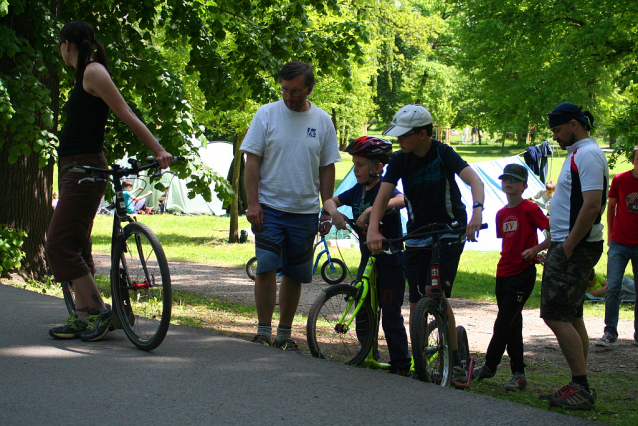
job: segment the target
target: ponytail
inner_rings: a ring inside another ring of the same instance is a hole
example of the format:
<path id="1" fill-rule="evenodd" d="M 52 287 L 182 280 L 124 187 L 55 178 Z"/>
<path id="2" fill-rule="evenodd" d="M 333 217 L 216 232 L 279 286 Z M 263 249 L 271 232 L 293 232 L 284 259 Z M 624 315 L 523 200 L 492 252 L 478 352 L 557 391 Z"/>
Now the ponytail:
<path id="1" fill-rule="evenodd" d="M 93 27 L 89 24 L 83 21 L 69 21 L 63 28 L 60 36 L 62 41 L 68 41 L 74 44 L 78 50 L 78 54 L 76 68 L 76 84 L 82 84 L 84 74 L 87 64 L 93 59 L 94 53 L 93 45 L 96 44 L 95 60 L 104 66 L 108 70 L 106 53 L 103 45 L 95 40 L 95 33 Z"/>

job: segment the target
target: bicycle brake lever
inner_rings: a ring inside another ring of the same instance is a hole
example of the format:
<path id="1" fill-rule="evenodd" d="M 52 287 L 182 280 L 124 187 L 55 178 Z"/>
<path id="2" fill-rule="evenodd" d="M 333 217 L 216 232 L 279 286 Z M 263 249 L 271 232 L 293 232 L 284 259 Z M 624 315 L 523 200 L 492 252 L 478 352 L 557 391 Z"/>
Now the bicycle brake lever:
<path id="1" fill-rule="evenodd" d="M 104 182 L 107 180 L 105 179 L 93 177 L 88 177 L 78 181 L 78 184 L 81 184 L 85 182 Z"/>

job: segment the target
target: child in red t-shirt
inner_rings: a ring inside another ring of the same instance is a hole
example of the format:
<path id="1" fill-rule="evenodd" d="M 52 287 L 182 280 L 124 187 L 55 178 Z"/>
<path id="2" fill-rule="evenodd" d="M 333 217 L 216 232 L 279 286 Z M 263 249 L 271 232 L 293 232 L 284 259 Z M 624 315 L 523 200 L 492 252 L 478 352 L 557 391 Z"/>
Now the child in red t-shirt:
<path id="1" fill-rule="evenodd" d="M 542 244 L 538 244 L 537 231 L 549 229 L 549 220 L 535 203 L 521 197 L 527 186 L 528 171 L 524 166 L 517 164 L 509 164 L 504 169 L 503 174 L 498 178 L 502 180 L 502 189 L 509 203 L 496 214 L 496 236 L 503 239 L 501 257 L 497 267 L 495 292 L 499 310 L 495 321 L 493 335 L 487 350 L 485 364 L 474 369 L 472 377 L 477 380 L 493 377 L 506 349 L 510 358 L 510 365 L 513 377 L 504 387 L 507 390 L 523 390 L 527 384 L 525 372 L 522 329 L 523 325 L 522 310 L 535 285 L 537 254 L 548 247 L 550 242 L 549 236 Z"/>

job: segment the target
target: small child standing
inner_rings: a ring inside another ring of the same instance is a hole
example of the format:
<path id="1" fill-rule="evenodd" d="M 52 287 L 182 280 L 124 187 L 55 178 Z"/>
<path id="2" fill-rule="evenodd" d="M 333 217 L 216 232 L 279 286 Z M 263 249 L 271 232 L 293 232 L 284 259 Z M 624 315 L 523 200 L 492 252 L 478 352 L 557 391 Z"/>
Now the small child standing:
<path id="1" fill-rule="evenodd" d="M 548 248 L 550 241 L 549 236 L 542 244 L 538 244 L 537 230 L 546 230 L 549 226 L 549 219 L 544 215 L 539 206 L 528 200 L 523 199 L 522 195 L 527 186 L 528 171 L 524 166 L 517 164 L 509 164 L 504 169 L 503 174 L 498 178 L 502 180 L 502 189 L 509 203 L 496 214 L 496 226 L 497 237 L 502 238 L 502 247 L 501 258 L 497 266 L 495 293 L 497 298 L 498 312 L 494 325 L 493 335 L 487 350 L 485 364 L 474 369 L 472 376 L 475 380 L 493 377 L 506 349 L 510 358 L 510 365 L 513 377 L 503 388 L 510 391 L 523 390 L 527 385 L 525 371 L 522 329 L 523 325 L 522 310 L 534 287 L 536 279 L 536 270 L 535 261 L 539 252 Z"/>
<path id="2" fill-rule="evenodd" d="M 555 190 L 556 186 L 556 182 L 549 180 L 545 185 L 545 189 L 540 191 L 533 197 L 530 200 L 534 202 L 544 209 L 549 213 L 550 209 L 551 199 Z"/>
<path id="3" fill-rule="evenodd" d="M 353 218 L 359 227 L 366 228 L 371 209 L 380 187 L 384 164 L 388 162 L 392 152 L 392 143 L 380 138 L 365 136 L 353 141 L 344 151 L 352 155 L 357 183 L 354 187 L 324 202 L 324 210 L 331 215 L 334 225 L 339 229 L 346 229 L 346 223 L 337 208 L 343 205 L 352 206 Z M 381 303 L 382 315 L 382 324 L 390 357 L 390 373 L 409 376 L 411 359 L 409 355 L 407 336 L 401 311 L 404 299 L 405 287 L 405 275 L 403 267 L 403 253 L 389 255 L 381 254 L 376 256 L 378 292 L 378 298 Z M 383 223 L 384 234 L 389 238 L 400 238 L 402 234 L 402 226 L 399 213 L 385 216 Z M 357 279 L 361 278 L 370 255 L 369 249 L 360 240 L 361 259 Z M 387 208 L 398 210 L 405 206 L 403 194 L 395 190 Z"/>

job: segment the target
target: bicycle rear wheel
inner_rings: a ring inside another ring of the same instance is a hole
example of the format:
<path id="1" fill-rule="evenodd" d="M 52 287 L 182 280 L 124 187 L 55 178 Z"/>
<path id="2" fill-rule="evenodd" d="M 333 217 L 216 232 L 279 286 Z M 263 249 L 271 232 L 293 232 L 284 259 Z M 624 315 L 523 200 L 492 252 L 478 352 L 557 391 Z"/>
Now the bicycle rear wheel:
<path id="1" fill-rule="evenodd" d="M 321 272 L 322 279 L 329 284 L 337 284 L 341 283 L 345 279 L 347 272 L 347 267 L 345 263 L 341 260 L 336 258 L 332 258 L 332 263 L 329 261 L 327 261 L 322 265 Z"/>
<path id="2" fill-rule="evenodd" d="M 350 365 L 358 365 L 367 357 L 376 336 L 377 329 L 373 311 L 368 300 L 363 304 L 356 318 L 352 318 L 356 304 L 357 288 L 346 284 L 337 284 L 328 288 L 318 296 L 310 310 L 307 323 L 307 333 L 308 345 L 312 356 Z M 351 319 L 350 328 L 344 325 Z"/>
<path id="3" fill-rule="evenodd" d="M 151 350 L 160 345 L 166 335 L 170 323 L 172 304 L 172 295 L 169 268 L 162 248 L 158 239 L 148 226 L 134 222 L 126 226 L 117 241 L 112 261 L 111 279 L 113 307 L 129 340 L 138 348 L 144 350 Z"/>
<path id="4" fill-rule="evenodd" d="M 414 323 L 410 328 L 415 371 L 419 380 L 434 383 L 441 386 L 447 386 L 451 383 L 452 375 L 452 351 L 448 331 L 444 325 L 443 320 L 438 310 L 438 303 L 430 297 L 424 297 L 417 303 L 412 320 Z"/>
<path id="5" fill-rule="evenodd" d="M 456 329 L 457 335 L 458 347 L 460 354 L 461 359 L 466 369 L 469 364 L 470 358 L 469 346 L 467 334 L 466 329 L 462 326 L 457 326 Z"/>

